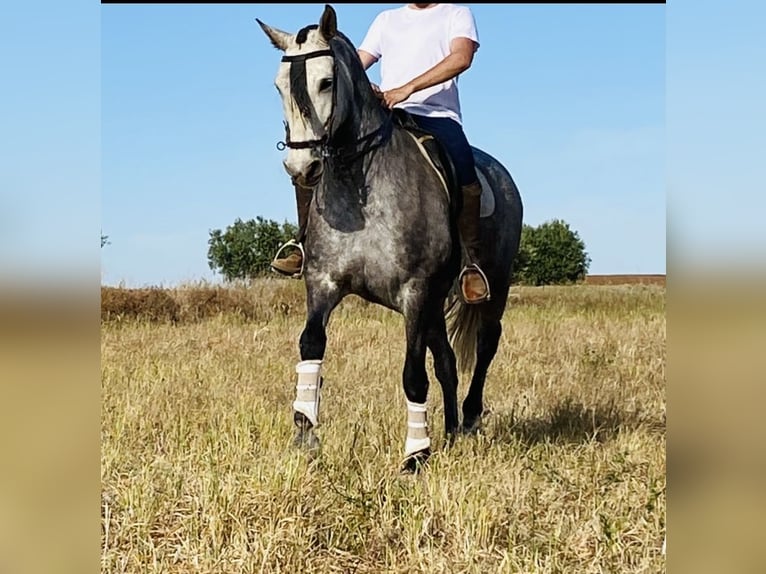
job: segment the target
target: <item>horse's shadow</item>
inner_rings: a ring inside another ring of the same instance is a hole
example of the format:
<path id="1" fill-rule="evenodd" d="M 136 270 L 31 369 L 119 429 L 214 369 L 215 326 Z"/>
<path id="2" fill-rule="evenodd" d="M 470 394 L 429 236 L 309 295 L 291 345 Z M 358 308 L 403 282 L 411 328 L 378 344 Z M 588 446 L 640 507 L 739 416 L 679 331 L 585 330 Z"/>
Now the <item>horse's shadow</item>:
<path id="1" fill-rule="evenodd" d="M 586 406 L 582 402 L 572 399 L 565 399 L 549 408 L 543 415 L 531 416 L 519 415 L 516 411 L 491 413 L 484 425 L 483 433 L 494 442 L 521 443 L 528 447 L 543 443 L 566 444 L 579 444 L 591 442 L 605 442 L 614 438 L 620 433 L 641 429 L 652 434 L 664 434 L 666 425 L 664 418 L 651 417 L 648 413 L 624 410 L 613 404 Z"/>

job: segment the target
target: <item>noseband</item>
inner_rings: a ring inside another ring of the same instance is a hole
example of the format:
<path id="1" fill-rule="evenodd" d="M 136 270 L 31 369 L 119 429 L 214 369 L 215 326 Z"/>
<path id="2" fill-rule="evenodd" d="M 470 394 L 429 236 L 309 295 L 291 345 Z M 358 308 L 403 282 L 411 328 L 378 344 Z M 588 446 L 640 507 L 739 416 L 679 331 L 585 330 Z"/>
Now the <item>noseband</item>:
<path id="1" fill-rule="evenodd" d="M 281 151 L 287 148 L 294 149 L 318 149 L 322 158 L 334 157 L 349 162 L 354 160 L 381 145 L 388 137 L 392 123 L 393 109 L 377 129 L 359 138 L 349 145 L 334 146 L 331 142 L 332 134 L 330 130 L 335 112 L 336 92 L 337 82 L 333 79 L 332 110 L 325 126 L 325 134 L 319 139 L 300 141 L 294 141 L 290 139 L 289 127 L 288 122 L 284 122 L 286 134 L 285 141 L 281 141 L 276 144 L 277 149 Z M 303 62 L 314 57 L 329 56 L 335 58 L 333 51 L 329 49 L 325 49 L 298 55 L 284 55 L 280 61 L 288 63 Z M 361 148 L 357 149 L 361 143 Z"/>

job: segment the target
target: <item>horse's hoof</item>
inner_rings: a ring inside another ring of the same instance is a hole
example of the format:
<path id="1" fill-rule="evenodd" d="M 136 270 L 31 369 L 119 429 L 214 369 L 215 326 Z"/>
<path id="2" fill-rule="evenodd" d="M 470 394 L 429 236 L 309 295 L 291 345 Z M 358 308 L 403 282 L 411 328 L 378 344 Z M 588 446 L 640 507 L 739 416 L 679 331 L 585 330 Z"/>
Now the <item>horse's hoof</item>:
<path id="1" fill-rule="evenodd" d="M 307 430 L 298 430 L 295 435 L 293 442 L 295 446 L 300 448 L 309 452 L 318 450 L 320 446 L 320 442 L 312 428 Z"/>
<path id="2" fill-rule="evenodd" d="M 427 466 L 428 460 L 431 454 L 430 447 L 421 451 L 419 451 L 408 456 L 404 461 L 401 468 L 401 474 L 414 474 L 419 472 Z"/>
<path id="3" fill-rule="evenodd" d="M 464 421 L 464 422 L 461 428 L 461 433 L 466 436 L 475 436 L 479 434 L 482 430 L 482 417 L 478 417 L 471 421 Z"/>
<path id="4" fill-rule="evenodd" d="M 294 420 L 297 428 L 293 442 L 293 445 L 305 451 L 311 455 L 317 454 L 320 447 L 320 442 L 313 426 L 302 413 L 295 413 Z"/>

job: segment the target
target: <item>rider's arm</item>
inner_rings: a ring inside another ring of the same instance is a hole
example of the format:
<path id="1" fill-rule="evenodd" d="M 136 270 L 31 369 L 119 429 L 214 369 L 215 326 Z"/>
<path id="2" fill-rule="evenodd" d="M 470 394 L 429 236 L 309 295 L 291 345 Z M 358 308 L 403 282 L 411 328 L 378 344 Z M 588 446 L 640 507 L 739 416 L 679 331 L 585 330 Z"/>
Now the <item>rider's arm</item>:
<path id="1" fill-rule="evenodd" d="M 409 82 L 412 93 L 425 89 L 449 80 L 457 76 L 468 69 L 472 65 L 475 52 L 478 47 L 474 41 L 468 38 L 462 37 L 452 39 L 450 46 L 450 54 L 440 62 L 433 67 Z"/>
<path id="2" fill-rule="evenodd" d="M 367 52 L 363 50 L 357 50 L 358 54 L 363 65 L 365 71 L 375 63 L 378 61 L 378 58 Z"/>

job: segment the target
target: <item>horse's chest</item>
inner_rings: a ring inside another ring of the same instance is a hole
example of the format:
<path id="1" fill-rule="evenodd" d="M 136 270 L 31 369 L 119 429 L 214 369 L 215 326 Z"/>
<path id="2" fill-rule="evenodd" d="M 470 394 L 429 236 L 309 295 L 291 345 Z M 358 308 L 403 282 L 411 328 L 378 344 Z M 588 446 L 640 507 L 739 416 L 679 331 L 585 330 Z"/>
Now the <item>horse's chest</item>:
<path id="1" fill-rule="evenodd" d="M 396 277 L 413 273 L 427 275 L 438 268 L 449 255 L 451 243 L 448 226 L 443 224 L 443 219 L 433 216 L 429 217 L 426 209 L 411 196 L 387 197 L 387 202 L 371 196 L 365 205 L 354 204 L 341 206 L 337 201 L 320 212 L 314 212 L 308 232 L 307 250 L 309 258 L 317 268 L 327 272 L 336 277 Z"/>
<path id="2" fill-rule="evenodd" d="M 311 255 L 322 262 L 322 267 L 344 271 L 362 266 L 366 268 L 379 267 L 387 267 L 396 261 L 404 247 L 402 238 L 397 234 L 392 233 L 383 225 L 377 225 L 373 223 L 360 230 L 352 232 L 343 232 L 329 228 L 320 230 L 320 235 L 310 248 Z"/>

